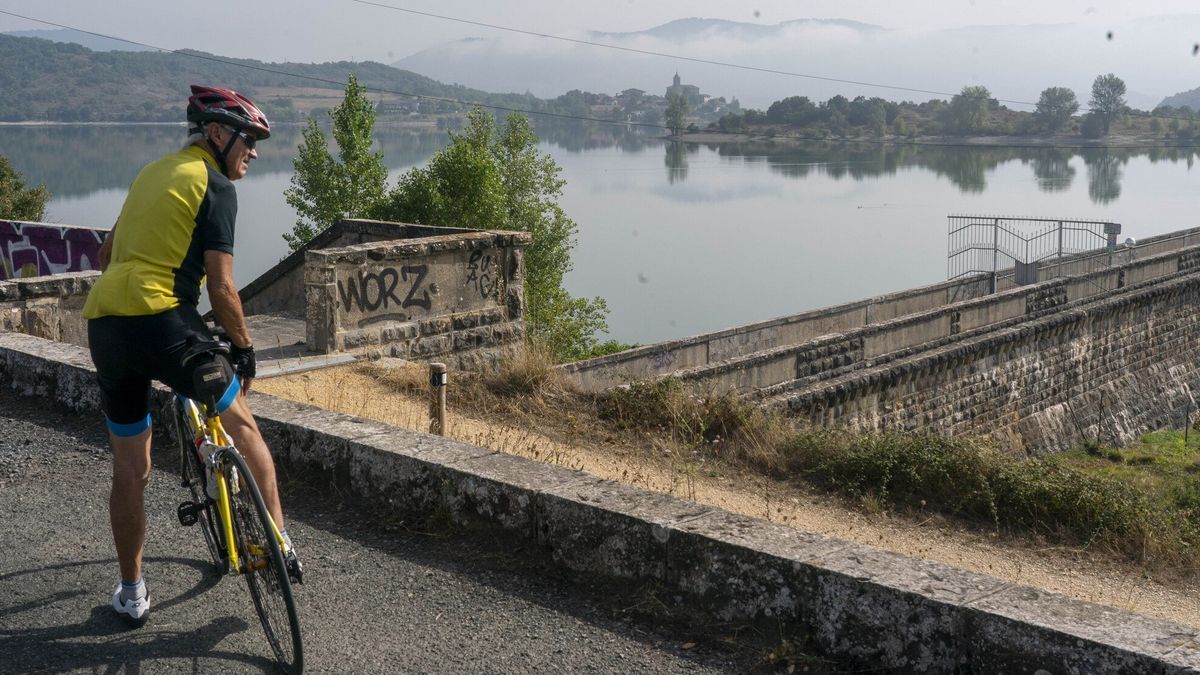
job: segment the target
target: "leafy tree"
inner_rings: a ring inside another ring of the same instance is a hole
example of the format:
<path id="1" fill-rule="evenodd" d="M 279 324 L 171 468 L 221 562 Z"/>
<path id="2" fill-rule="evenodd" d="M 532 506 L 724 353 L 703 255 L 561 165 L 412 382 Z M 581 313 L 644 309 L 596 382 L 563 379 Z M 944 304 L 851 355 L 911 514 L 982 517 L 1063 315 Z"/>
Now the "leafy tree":
<path id="1" fill-rule="evenodd" d="M 1092 114 L 1097 116 L 1102 128 L 1101 136 L 1105 136 L 1109 133 L 1112 121 L 1125 113 L 1127 107 L 1125 99 L 1126 85 L 1122 80 L 1113 74 L 1109 73 L 1097 77 L 1092 86 L 1092 96 L 1089 102 Z"/>
<path id="2" fill-rule="evenodd" d="M 965 86 L 960 93 L 954 96 L 946 110 L 948 124 L 953 131 L 962 134 L 978 133 L 986 130 L 990 117 L 990 104 L 991 94 L 985 86 Z"/>
<path id="3" fill-rule="evenodd" d="M 45 207 L 50 195 L 45 186 L 41 185 L 34 188 L 26 188 L 25 178 L 11 166 L 6 157 L 0 154 L 0 218 L 6 219 L 39 222 L 44 219 Z"/>
<path id="4" fill-rule="evenodd" d="M 1068 88 L 1062 87 L 1050 87 L 1042 90 L 1034 115 L 1040 127 L 1050 132 L 1059 131 L 1070 122 L 1071 117 L 1078 111 L 1079 105 L 1074 92 Z"/>
<path id="5" fill-rule="evenodd" d="M 685 120 L 688 110 L 688 105 L 687 98 L 682 95 L 671 94 L 667 96 L 668 104 L 666 115 L 666 123 L 673 135 L 678 135 L 685 125 Z"/>
<path id="6" fill-rule="evenodd" d="M 1084 116 L 1080 131 L 1082 136 L 1086 138 L 1093 139 L 1100 138 L 1106 135 L 1106 123 L 1101 114 L 1091 112 Z"/>
<path id="7" fill-rule="evenodd" d="M 799 126 L 804 126 L 817 119 L 818 115 L 818 108 L 807 97 L 799 96 L 792 96 L 772 103 L 765 114 L 765 121 L 777 124 L 787 124 Z M 746 120 L 749 124 L 756 121 L 751 114 L 758 111 L 747 111 Z"/>
<path id="8" fill-rule="evenodd" d="M 730 111 L 717 120 L 717 127 L 724 132 L 735 132 L 743 130 L 745 127 L 744 117 L 735 113 Z"/>
<path id="9" fill-rule="evenodd" d="M 564 275 L 571 269 L 570 253 L 577 227 L 558 204 L 565 182 L 554 159 L 537 151 L 538 140 L 525 116 L 510 114 L 503 127 L 498 128 L 491 115 L 476 107 L 468 114 L 469 124 L 461 134 L 451 134 L 451 143 L 436 153 L 426 166 L 409 170 L 370 214 L 375 218 L 427 224 L 527 231 L 533 236 L 525 252 L 526 325 L 529 338 L 543 342 L 560 361 L 587 357 L 597 345 L 596 333 L 606 332 L 607 305 L 602 298 L 572 298 L 562 285 Z"/>
<path id="10" fill-rule="evenodd" d="M 332 134 L 340 152 L 336 160 L 329 152 L 327 139 L 315 121 L 310 117 L 297 158 L 293 161 L 294 171 L 290 188 L 285 191 L 286 202 L 300 215 L 291 233 L 282 235 L 292 250 L 297 250 L 319 233 L 343 217 L 363 214 L 384 195 L 387 172 L 380 152 L 371 152 L 372 134 L 376 118 L 373 104 L 366 98 L 366 87 L 360 84 L 353 73 L 349 78 L 342 103 L 329 112 L 333 125 Z"/>

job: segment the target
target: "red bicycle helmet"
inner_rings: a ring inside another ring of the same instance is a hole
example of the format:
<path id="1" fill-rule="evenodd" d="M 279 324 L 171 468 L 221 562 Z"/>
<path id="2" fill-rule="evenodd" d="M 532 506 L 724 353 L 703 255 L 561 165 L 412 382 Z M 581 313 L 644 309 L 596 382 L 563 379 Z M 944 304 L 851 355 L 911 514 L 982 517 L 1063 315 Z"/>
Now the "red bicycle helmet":
<path id="1" fill-rule="evenodd" d="M 267 139 L 270 135 L 269 121 L 264 113 L 246 97 L 230 89 L 191 85 L 192 95 L 188 98 L 187 115 L 190 131 L 199 131 L 201 124 L 209 122 L 218 122 L 253 134 L 257 140 Z"/>

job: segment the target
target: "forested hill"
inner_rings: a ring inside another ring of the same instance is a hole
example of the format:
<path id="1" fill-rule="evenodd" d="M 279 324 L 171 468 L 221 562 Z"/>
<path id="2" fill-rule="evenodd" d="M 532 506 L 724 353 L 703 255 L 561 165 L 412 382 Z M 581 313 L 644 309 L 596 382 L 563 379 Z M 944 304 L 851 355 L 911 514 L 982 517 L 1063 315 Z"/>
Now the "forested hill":
<path id="1" fill-rule="evenodd" d="M 206 84 L 229 87 L 244 93 L 261 105 L 272 121 L 296 120 L 302 111 L 337 105 L 349 73 L 354 72 L 362 84 L 382 90 L 470 101 L 517 108 L 537 108 L 539 101 L 530 95 L 493 94 L 456 85 L 446 85 L 423 76 L 375 62 L 343 62 L 316 64 L 274 63 L 227 58 L 199 52 L 182 53 L 94 51 L 78 45 L 0 34 L 0 121 L 106 121 L 119 122 L 182 121 L 189 84 Z M 383 94 L 380 101 L 404 107 L 415 106 L 413 98 Z M 459 106 L 424 102 L 421 111 L 453 110 Z M 318 78 L 340 84 L 327 84 L 291 75 Z"/>
<path id="2" fill-rule="evenodd" d="M 1175 94 L 1164 99 L 1159 105 L 1163 107 L 1169 106 L 1175 108 L 1187 107 L 1195 111 L 1200 111 L 1200 87 L 1191 90 Z"/>

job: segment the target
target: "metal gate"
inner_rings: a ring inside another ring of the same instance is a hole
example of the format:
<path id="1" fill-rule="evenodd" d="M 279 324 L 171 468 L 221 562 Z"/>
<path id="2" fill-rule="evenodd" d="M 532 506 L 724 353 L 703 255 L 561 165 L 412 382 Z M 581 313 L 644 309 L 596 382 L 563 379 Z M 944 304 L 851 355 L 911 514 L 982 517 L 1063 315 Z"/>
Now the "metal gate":
<path id="1" fill-rule="evenodd" d="M 1109 265 L 1122 226 L 1118 223 L 1063 219 L 1023 218 L 987 216 L 949 215 L 948 278 L 953 279 L 973 275 L 990 274 L 992 293 L 1016 285 L 1024 285 L 1051 278 L 1083 273 Z"/>

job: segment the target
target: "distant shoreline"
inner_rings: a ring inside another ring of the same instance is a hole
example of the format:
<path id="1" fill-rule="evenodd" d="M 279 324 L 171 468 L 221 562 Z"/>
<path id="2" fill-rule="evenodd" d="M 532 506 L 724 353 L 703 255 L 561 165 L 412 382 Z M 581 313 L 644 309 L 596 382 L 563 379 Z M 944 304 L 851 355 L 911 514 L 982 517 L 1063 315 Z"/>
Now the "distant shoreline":
<path id="1" fill-rule="evenodd" d="M 1086 139 L 1079 136 L 976 136 L 972 137 L 940 136 L 901 137 L 887 136 L 880 138 L 861 136 L 811 138 L 777 135 L 701 131 L 677 136 L 662 136 L 664 140 L 698 144 L 718 143 L 725 144 L 752 143 L 789 145 L 810 142 L 845 143 L 864 143 L 900 146 L 920 145 L 958 147 L 968 146 L 987 147 L 1070 148 L 1159 148 L 1192 147 L 1192 141 L 1181 146 L 1157 137 L 1138 135 L 1111 134 L 1101 139 Z"/>

